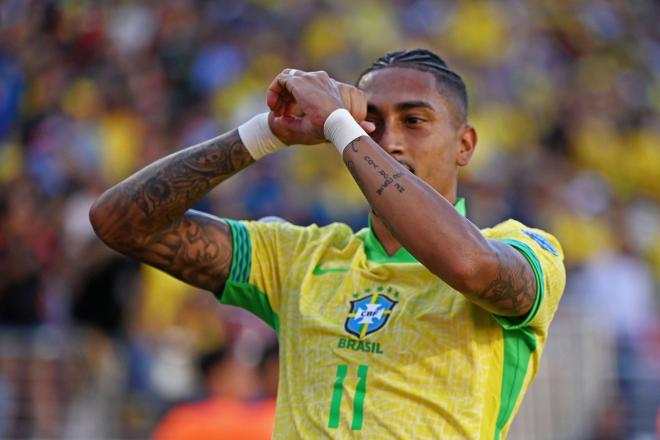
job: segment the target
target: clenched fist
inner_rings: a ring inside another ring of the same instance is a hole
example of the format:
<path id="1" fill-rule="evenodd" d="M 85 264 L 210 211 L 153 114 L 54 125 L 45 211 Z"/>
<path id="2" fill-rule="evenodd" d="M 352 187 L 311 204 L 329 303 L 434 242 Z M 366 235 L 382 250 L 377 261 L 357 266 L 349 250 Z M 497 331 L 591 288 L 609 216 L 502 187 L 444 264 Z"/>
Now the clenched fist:
<path id="1" fill-rule="evenodd" d="M 375 128 L 372 123 L 364 121 L 367 113 L 367 104 L 366 95 L 360 90 L 353 86 L 335 81 L 325 72 L 305 72 L 293 69 L 285 69 L 273 81 L 267 90 L 267 103 L 271 111 L 269 122 L 272 132 L 281 140 L 288 145 L 297 144 L 317 144 L 325 141 L 323 126 L 328 116 L 335 110 L 339 108 L 346 108 L 365 131 L 370 132 Z"/>

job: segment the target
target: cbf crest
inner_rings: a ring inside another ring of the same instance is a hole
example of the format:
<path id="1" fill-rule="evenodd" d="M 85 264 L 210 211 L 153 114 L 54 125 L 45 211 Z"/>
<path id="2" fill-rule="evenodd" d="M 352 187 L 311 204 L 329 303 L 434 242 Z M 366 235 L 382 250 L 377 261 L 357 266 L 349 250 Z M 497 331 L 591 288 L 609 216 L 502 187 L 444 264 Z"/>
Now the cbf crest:
<path id="1" fill-rule="evenodd" d="M 371 293 L 371 289 L 366 290 L 367 295 L 361 298 L 350 301 L 351 307 L 345 323 L 345 330 L 358 338 L 362 338 L 383 328 L 388 321 L 398 301 L 396 301 L 387 296 L 383 288 L 379 287 L 375 292 Z M 388 288 L 386 292 L 392 294 L 392 289 Z M 393 292 L 394 296 L 398 296 L 398 292 Z"/>

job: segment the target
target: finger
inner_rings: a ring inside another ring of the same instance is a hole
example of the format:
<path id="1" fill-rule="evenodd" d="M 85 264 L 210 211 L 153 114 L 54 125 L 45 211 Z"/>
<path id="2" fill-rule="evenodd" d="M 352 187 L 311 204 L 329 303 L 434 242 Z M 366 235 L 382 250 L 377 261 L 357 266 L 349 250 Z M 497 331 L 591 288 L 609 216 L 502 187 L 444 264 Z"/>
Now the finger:
<path id="1" fill-rule="evenodd" d="M 280 95 L 269 89 L 268 88 L 266 99 L 267 105 L 271 111 L 275 114 L 279 111 L 280 105 Z"/>
<path id="2" fill-rule="evenodd" d="M 353 114 L 353 110 L 354 105 L 351 90 L 351 86 L 340 82 L 335 82 L 335 84 L 340 93 L 342 100 L 346 109 Z"/>
<path id="3" fill-rule="evenodd" d="M 281 116 L 282 101 L 282 94 L 286 89 L 280 81 L 280 75 L 275 77 L 275 78 L 268 87 L 267 92 L 267 105 L 276 116 Z"/>
<path id="4" fill-rule="evenodd" d="M 348 97 L 346 92 L 342 86 L 342 84 L 338 82 L 333 79 L 331 79 L 331 80 L 333 84 L 338 90 L 343 103 L 347 108 L 347 105 Z"/>
<path id="5" fill-rule="evenodd" d="M 351 87 L 351 94 L 352 110 L 351 112 L 356 121 L 361 122 L 366 118 L 367 114 L 367 102 L 366 97 L 362 91 L 354 87 Z"/>
<path id="6" fill-rule="evenodd" d="M 367 95 L 362 91 L 358 89 L 357 88 L 359 95 L 359 100 L 361 104 L 361 108 L 362 120 L 366 119 L 366 118 L 368 114 L 368 102 Z M 375 130 L 375 126 L 374 124 L 374 128 Z"/>
<path id="7" fill-rule="evenodd" d="M 367 133 L 372 133 L 376 128 L 375 124 L 372 122 L 371 122 L 365 120 L 358 123 Z"/>
<path id="8" fill-rule="evenodd" d="M 269 94 L 267 97 L 267 102 L 268 106 L 272 113 L 276 116 L 281 116 L 283 115 L 287 105 L 286 100 L 279 95 L 273 94 Z"/>
<path id="9" fill-rule="evenodd" d="M 288 116 L 299 117 L 304 115 L 304 112 L 299 104 L 295 95 L 296 91 L 294 83 L 296 83 L 298 77 L 288 75 L 281 80 L 285 88 L 280 95 L 280 100 L 282 103 L 282 110 L 281 112 L 283 116 Z"/>
<path id="10" fill-rule="evenodd" d="M 365 119 L 367 106 L 365 97 L 362 91 L 353 86 L 342 83 L 337 83 L 338 89 L 339 89 L 346 108 L 347 108 L 356 121 L 360 122 Z"/>
<path id="11" fill-rule="evenodd" d="M 276 93 L 279 94 L 285 89 L 285 85 L 282 81 L 282 79 L 286 77 L 286 73 L 282 72 L 275 77 L 268 87 L 268 90 Z"/>
<path id="12" fill-rule="evenodd" d="M 354 112 L 354 107 L 355 105 L 353 101 L 353 95 L 349 86 L 348 90 L 347 95 L 348 93 L 348 99 L 347 108 L 351 114 L 355 117 Z"/>
<path id="13" fill-rule="evenodd" d="M 287 109 L 288 104 L 295 101 L 294 97 L 292 93 L 293 86 L 290 81 L 295 77 L 282 73 L 281 73 L 272 81 L 268 88 L 267 95 L 267 104 L 275 116 L 282 116 Z"/>

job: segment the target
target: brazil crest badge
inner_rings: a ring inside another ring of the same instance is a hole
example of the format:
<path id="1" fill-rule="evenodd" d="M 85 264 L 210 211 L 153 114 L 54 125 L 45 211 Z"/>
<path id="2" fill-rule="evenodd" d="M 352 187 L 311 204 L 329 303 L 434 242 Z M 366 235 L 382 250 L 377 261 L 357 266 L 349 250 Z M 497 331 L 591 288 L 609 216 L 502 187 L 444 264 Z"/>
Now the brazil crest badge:
<path id="1" fill-rule="evenodd" d="M 345 323 L 345 330 L 358 338 L 362 338 L 383 328 L 387 322 L 395 307 L 398 302 L 391 299 L 386 295 L 377 293 L 373 293 L 358 299 L 350 301 L 351 307 Z"/>

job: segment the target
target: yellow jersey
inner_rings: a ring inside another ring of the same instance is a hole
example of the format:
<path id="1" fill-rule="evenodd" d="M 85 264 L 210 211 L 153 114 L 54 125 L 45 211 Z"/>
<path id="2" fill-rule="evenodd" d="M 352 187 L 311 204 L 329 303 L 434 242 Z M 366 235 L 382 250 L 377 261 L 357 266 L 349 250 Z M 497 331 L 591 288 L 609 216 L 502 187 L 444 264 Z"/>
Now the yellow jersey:
<path id="1" fill-rule="evenodd" d="M 511 220 L 481 231 L 486 238 L 502 240 L 521 252 L 533 267 L 539 289 L 529 315 L 515 319 L 499 317 L 481 309 L 429 271 L 404 248 L 389 257 L 370 227 L 354 233 L 347 225 L 336 223 L 323 227 L 227 220 L 232 229 L 234 250 L 230 277 L 218 298 L 225 304 L 240 306 L 255 313 L 276 330 L 280 345 L 280 373 L 274 438 L 281 439 L 495 439 L 504 438 L 526 390 L 535 375 L 548 330 L 564 288 L 565 274 L 561 249 L 554 236 Z"/>

